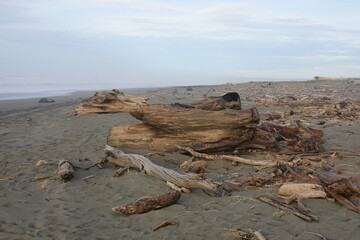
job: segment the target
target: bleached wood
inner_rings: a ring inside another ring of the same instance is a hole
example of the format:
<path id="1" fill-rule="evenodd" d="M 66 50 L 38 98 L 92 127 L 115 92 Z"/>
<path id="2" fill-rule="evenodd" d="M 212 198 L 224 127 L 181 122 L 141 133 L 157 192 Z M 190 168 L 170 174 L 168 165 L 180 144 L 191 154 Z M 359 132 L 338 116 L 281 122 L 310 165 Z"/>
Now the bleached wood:
<path id="1" fill-rule="evenodd" d="M 325 198 L 327 194 L 325 192 L 321 186 L 317 184 L 303 183 L 285 183 L 278 189 L 278 193 L 281 195 L 287 196 L 291 196 L 295 194 L 302 198 Z"/>
<path id="2" fill-rule="evenodd" d="M 208 179 L 201 179 L 201 177 L 196 174 L 189 173 L 183 174 L 175 171 L 155 164 L 150 160 L 142 155 L 134 154 L 126 154 L 122 151 L 106 144 L 105 149 L 105 153 L 107 156 L 107 160 L 110 162 L 123 167 L 136 168 L 150 176 L 155 177 L 164 181 L 168 181 L 178 186 L 188 188 L 200 188 L 208 190 L 213 190 L 217 189 L 217 185 Z"/>

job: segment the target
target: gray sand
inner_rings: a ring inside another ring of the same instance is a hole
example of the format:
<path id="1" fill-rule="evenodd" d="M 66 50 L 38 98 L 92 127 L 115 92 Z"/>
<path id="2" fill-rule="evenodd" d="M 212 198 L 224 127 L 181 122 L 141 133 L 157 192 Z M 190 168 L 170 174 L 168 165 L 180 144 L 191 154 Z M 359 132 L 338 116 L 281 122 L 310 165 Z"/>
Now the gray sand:
<path id="1" fill-rule="evenodd" d="M 183 194 L 178 203 L 169 207 L 144 214 L 129 216 L 118 215 L 110 211 L 112 207 L 126 204 L 146 195 L 158 195 L 166 193 L 169 189 L 163 182 L 133 170 L 118 178 L 111 177 L 116 168 L 111 165 L 104 169 L 93 168 L 87 171 L 83 170 L 93 162 L 101 160 L 104 156 L 103 150 L 109 130 L 112 126 L 137 123 L 138 121 L 126 113 L 74 117 L 72 113 L 83 98 L 92 93 L 78 93 L 68 96 L 54 97 L 56 102 L 51 104 L 37 104 L 38 99 L 0 101 L 0 177 L 15 177 L 15 180 L 0 180 L 0 239 L 208 239 L 233 239 L 231 232 L 224 229 L 237 228 L 248 228 L 259 230 L 269 239 L 321 239 L 307 231 L 323 235 L 327 239 L 360 239 L 360 215 L 350 211 L 339 205 L 323 199 L 308 199 L 304 202 L 321 220 L 317 223 L 309 223 L 259 201 L 255 197 L 260 194 L 272 194 L 276 198 L 276 190 L 269 188 L 243 190 L 221 198 L 214 198 L 207 195 L 201 190 L 193 189 L 191 194 Z M 177 88 L 178 95 L 172 94 L 174 88 L 143 90 L 128 93 L 150 96 L 150 103 L 192 102 L 203 98 L 203 94 L 217 95 L 227 91 L 238 91 L 242 97 L 249 94 L 246 90 L 256 83 L 248 83 L 237 85 L 232 85 L 193 87 L 194 91 L 186 91 L 186 88 Z M 324 130 L 323 146 L 329 150 L 341 151 L 345 153 L 359 153 L 360 131 L 359 121 L 342 122 L 328 128 L 314 127 Z M 54 174 L 58 160 L 66 158 L 81 168 L 72 180 L 64 184 L 55 177 L 40 181 L 31 180 L 34 176 Z M 220 175 L 238 174 L 240 179 L 246 180 L 252 167 L 240 165 L 235 167 L 228 161 L 209 162 L 209 177 L 215 179 Z M 163 156 L 154 155 L 151 160 L 160 165 L 174 169 L 189 157 L 175 154 L 167 154 Z M 336 162 L 338 169 L 358 177 L 360 172 L 360 158 L 349 157 Z M 294 87 L 312 88 L 326 84 L 340 89 L 349 87 L 346 82 L 290 82 L 273 84 L 284 84 Z M 165 220 L 176 222 L 177 226 L 171 226 L 152 232 L 153 228 Z M 34 166 L 38 160 L 45 160 L 51 163 L 38 168 Z M 129 153 L 138 153 L 147 154 L 148 150 L 135 150 L 125 149 Z M 244 109 L 256 104 L 243 101 Z M 353 197 L 353 202 L 360 207 L 360 199 Z M 359 97 L 359 87 L 357 89 L 352 97 Z M 83 178 L 91 175 L 95 177 L 83 181 Z M 265 107 L 260 107 L 259 111 L 266 111 Z M 259 159 L 266 158 L 260 155 Z"/>

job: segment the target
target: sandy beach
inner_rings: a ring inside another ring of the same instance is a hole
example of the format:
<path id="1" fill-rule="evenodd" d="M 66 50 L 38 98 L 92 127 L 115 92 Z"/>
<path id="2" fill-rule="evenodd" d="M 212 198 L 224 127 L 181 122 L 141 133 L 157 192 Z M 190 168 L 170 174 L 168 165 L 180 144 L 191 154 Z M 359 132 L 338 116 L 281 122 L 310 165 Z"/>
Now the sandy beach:
<path id="1" fill-rule="evenodd" d="M 38 103 L 38 99 L 6 100 L 0 102 L 0 178 L 12 178 L 0 181 L 0 239 L 174 239 L 233 239 L 232 233 L 227 229 L 248 228 L 260 231 L 267 239 L 302 240 L 322 239 L 313 233 L 320 234 L 328 240 L 360 240 L 360 215 L 347 209 L 336 203 L 323 199 L 307 199 L 303 201 L 321 221 L 310 223 L 277 209 L 256 199 L 259 194 L 277 197 L 277 188 L 255 187 L 232 192 L 231 196 L 217 197 L 210 197 L 200 189 L 192 189 L 191 194 L 183 194 L 176 205 L 143 214 L 128 216 L 118 215 L 111 211 L 112 207 L 129 203 L 143 196 L 153 196 L 167 193 L 169 189 L 164 182 L 136 171 L 132 170 L 117 178 L 111 177 L 117 167 L 110 165 L 103 169 L 93 168 L 85 170 L 91 163 L 102 160 L 109 130 L 116 125 L 134 124 L 140 122 L 126 113 L 104 114 L 88 116 L 74 116 L 73 112 L 83 99 L 91 96 L 94 92 L 77 92 L 71 95 L 53 97 L 56 103 Z M 184 87 L 130 90 L 125 93 L 149 97 L 149 104 L 164 103 L 187 103 L 197 101 L 209 96 L 218 96 L 228 92 L 239 92 L 244 109 L 256 106 L 261 114 L 270 111 L 293 111 L 312 128 L 324 130 L 322 145 L 327 152 L 339 152 L 342 158 L 333 160 L 334 167 L 344 175 L 353 176 L 355 180 L 360 178 L 360 120 L 352 119 L 337 120 L 331 119 L 318 119 L 311 115 L 299 114 L 303 110 L 298 107 L 279 107 L 257 101 L 256 98 L 269 99 L 271 95 L 278 97 L 288 94 L 319 95 L 334 99 L 350 98 L 360 100 L 360 84 L 347 81 L 305 81 L 303 82 L 255 82 L 214 86 L 193 86 L 191 92 Z M 254 173 L 254 167 L 242 165 L 232 166 L 230 161 L 208 162 L 209 178 L 214 180 L 227 176 L 234 176 L 241 180 L 245 180 Z M 54 176 L 41 181 L 33 180 L 35 176 L 45 175 L 50 176 L 55 172 L 59 159 L 66 159 L 80 167 L 71 181 L 63 183 Z M 150 159 L 157 164 L 168 168 L 175 169 L 190 156 L 175 154 L 163 155 L 153 155 Z M 153 232 L 152 229 L 164 221 L 171 221 L 177 224 Z M 149 150 L 122 149 L 127 153 L 148 154 Z M 266 159 L 265 155 L 251 155 L 245 157 L 255 159 Z M 350 199 L 360 208 L 360 198 L 355 196 Z M 38 167 L 34 166 L 40 160 L 45 160 L 49 164 Z"/>

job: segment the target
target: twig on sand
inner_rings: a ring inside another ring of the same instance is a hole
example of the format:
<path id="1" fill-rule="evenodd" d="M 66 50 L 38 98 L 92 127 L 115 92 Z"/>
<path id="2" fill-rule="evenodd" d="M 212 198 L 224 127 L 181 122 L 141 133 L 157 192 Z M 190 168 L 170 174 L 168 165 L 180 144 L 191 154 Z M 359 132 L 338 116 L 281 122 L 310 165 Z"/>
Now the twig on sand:
<path id="1" fill-rule="evenodd" d="M 297 208 L 290 206 L 284 204 L 276 200 L 262 196 L 259 196 L 258 199 L 262 201 L 278 208 L 294 215 L 303 219 L 312 222 L 312 221 L 316 221 L 320 220 L 315 216 L 310 213 L 308 213 L 304 212 Z"/>
<path id="2" fill-rule="evenodd" d="M 197 152 L 192 149 L 193 148 L 178 145 L 177 148 L 188 152 L 195 157 L 203 158 L 209 160 L 229 160 L 255 166 L 267 166 L 269 167 L 276 166 L 277 163 L 273 161 L 269 161 L 255 160 L 247 159 L 236 156 L 230 155 L 211 155 Z"/>
<path id="3" fill-rule="evenodd" d="M 153 231 L 154 232 L 160 229 L 161 228 L 171 225 L 176 225 L 176 223 L 168 221 L 164 221 L 164 222 L 154 228 Z"/>
<path id="4" fill-rule="evenodd" d="M 324 240 L 326 240 L 326 238 L 320 234 L 312 232 L 303 232 L 306 234 L 311 234 L 319 237 Z"/>
<path id="5" fill-rule="evenodd" d="M 0 177 L 0 180 L 13 180 L 17 178 L 14 177 Z"/>
<path id="6" fill-rule="evenodd" d="M 96 166 L 101 169 L 105 166 L 103 166 L 106 162 L 106 160 L 102 160 L 97 162 L 91 164 L 91 165 L 86 168 L 85 169 L 85 170 L 89 170 L 91 168 Z"/>
<path id="7" fill-rule="evenodd" d="M 92 179 L 96 176 L 92 175 L 88 175 L 90 176 L 87 176 L 83 178 L 81 179 L 83 180 L 87 180 Z"/>
<path id="8" fill-rule="evenodd" d="M 46 175 L 42 175 L 40 176 L 36 176 L 32 179 L 37 180 L 43 180 L 51 177 Z"/>

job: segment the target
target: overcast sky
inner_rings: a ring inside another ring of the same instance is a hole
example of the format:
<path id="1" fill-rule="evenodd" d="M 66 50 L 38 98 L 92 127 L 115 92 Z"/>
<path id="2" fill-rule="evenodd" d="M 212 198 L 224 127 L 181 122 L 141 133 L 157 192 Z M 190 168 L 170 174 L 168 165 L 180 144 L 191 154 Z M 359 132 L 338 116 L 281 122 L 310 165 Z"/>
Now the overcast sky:
<path id="1" fill-rule="evenodd" d="M 18 86 L 26 84 L 43 85 L 50 84 L 72 86 L 94 86 L 100 83 L 104 86 L 112 86 L 121 88 L 180 85 L 211 84 L 226 82 L 235 82 L 248 78 L 297 79 L 311 79 L 314 75 L 341 77 L 360 77 L 360 1 L 356 0 L 256 0 L 238 1 L 184 0 L 180 1 L 162 0 L 153 1 L 141 0 L 0 0 L 0 87 L 11 84 Z"/>

